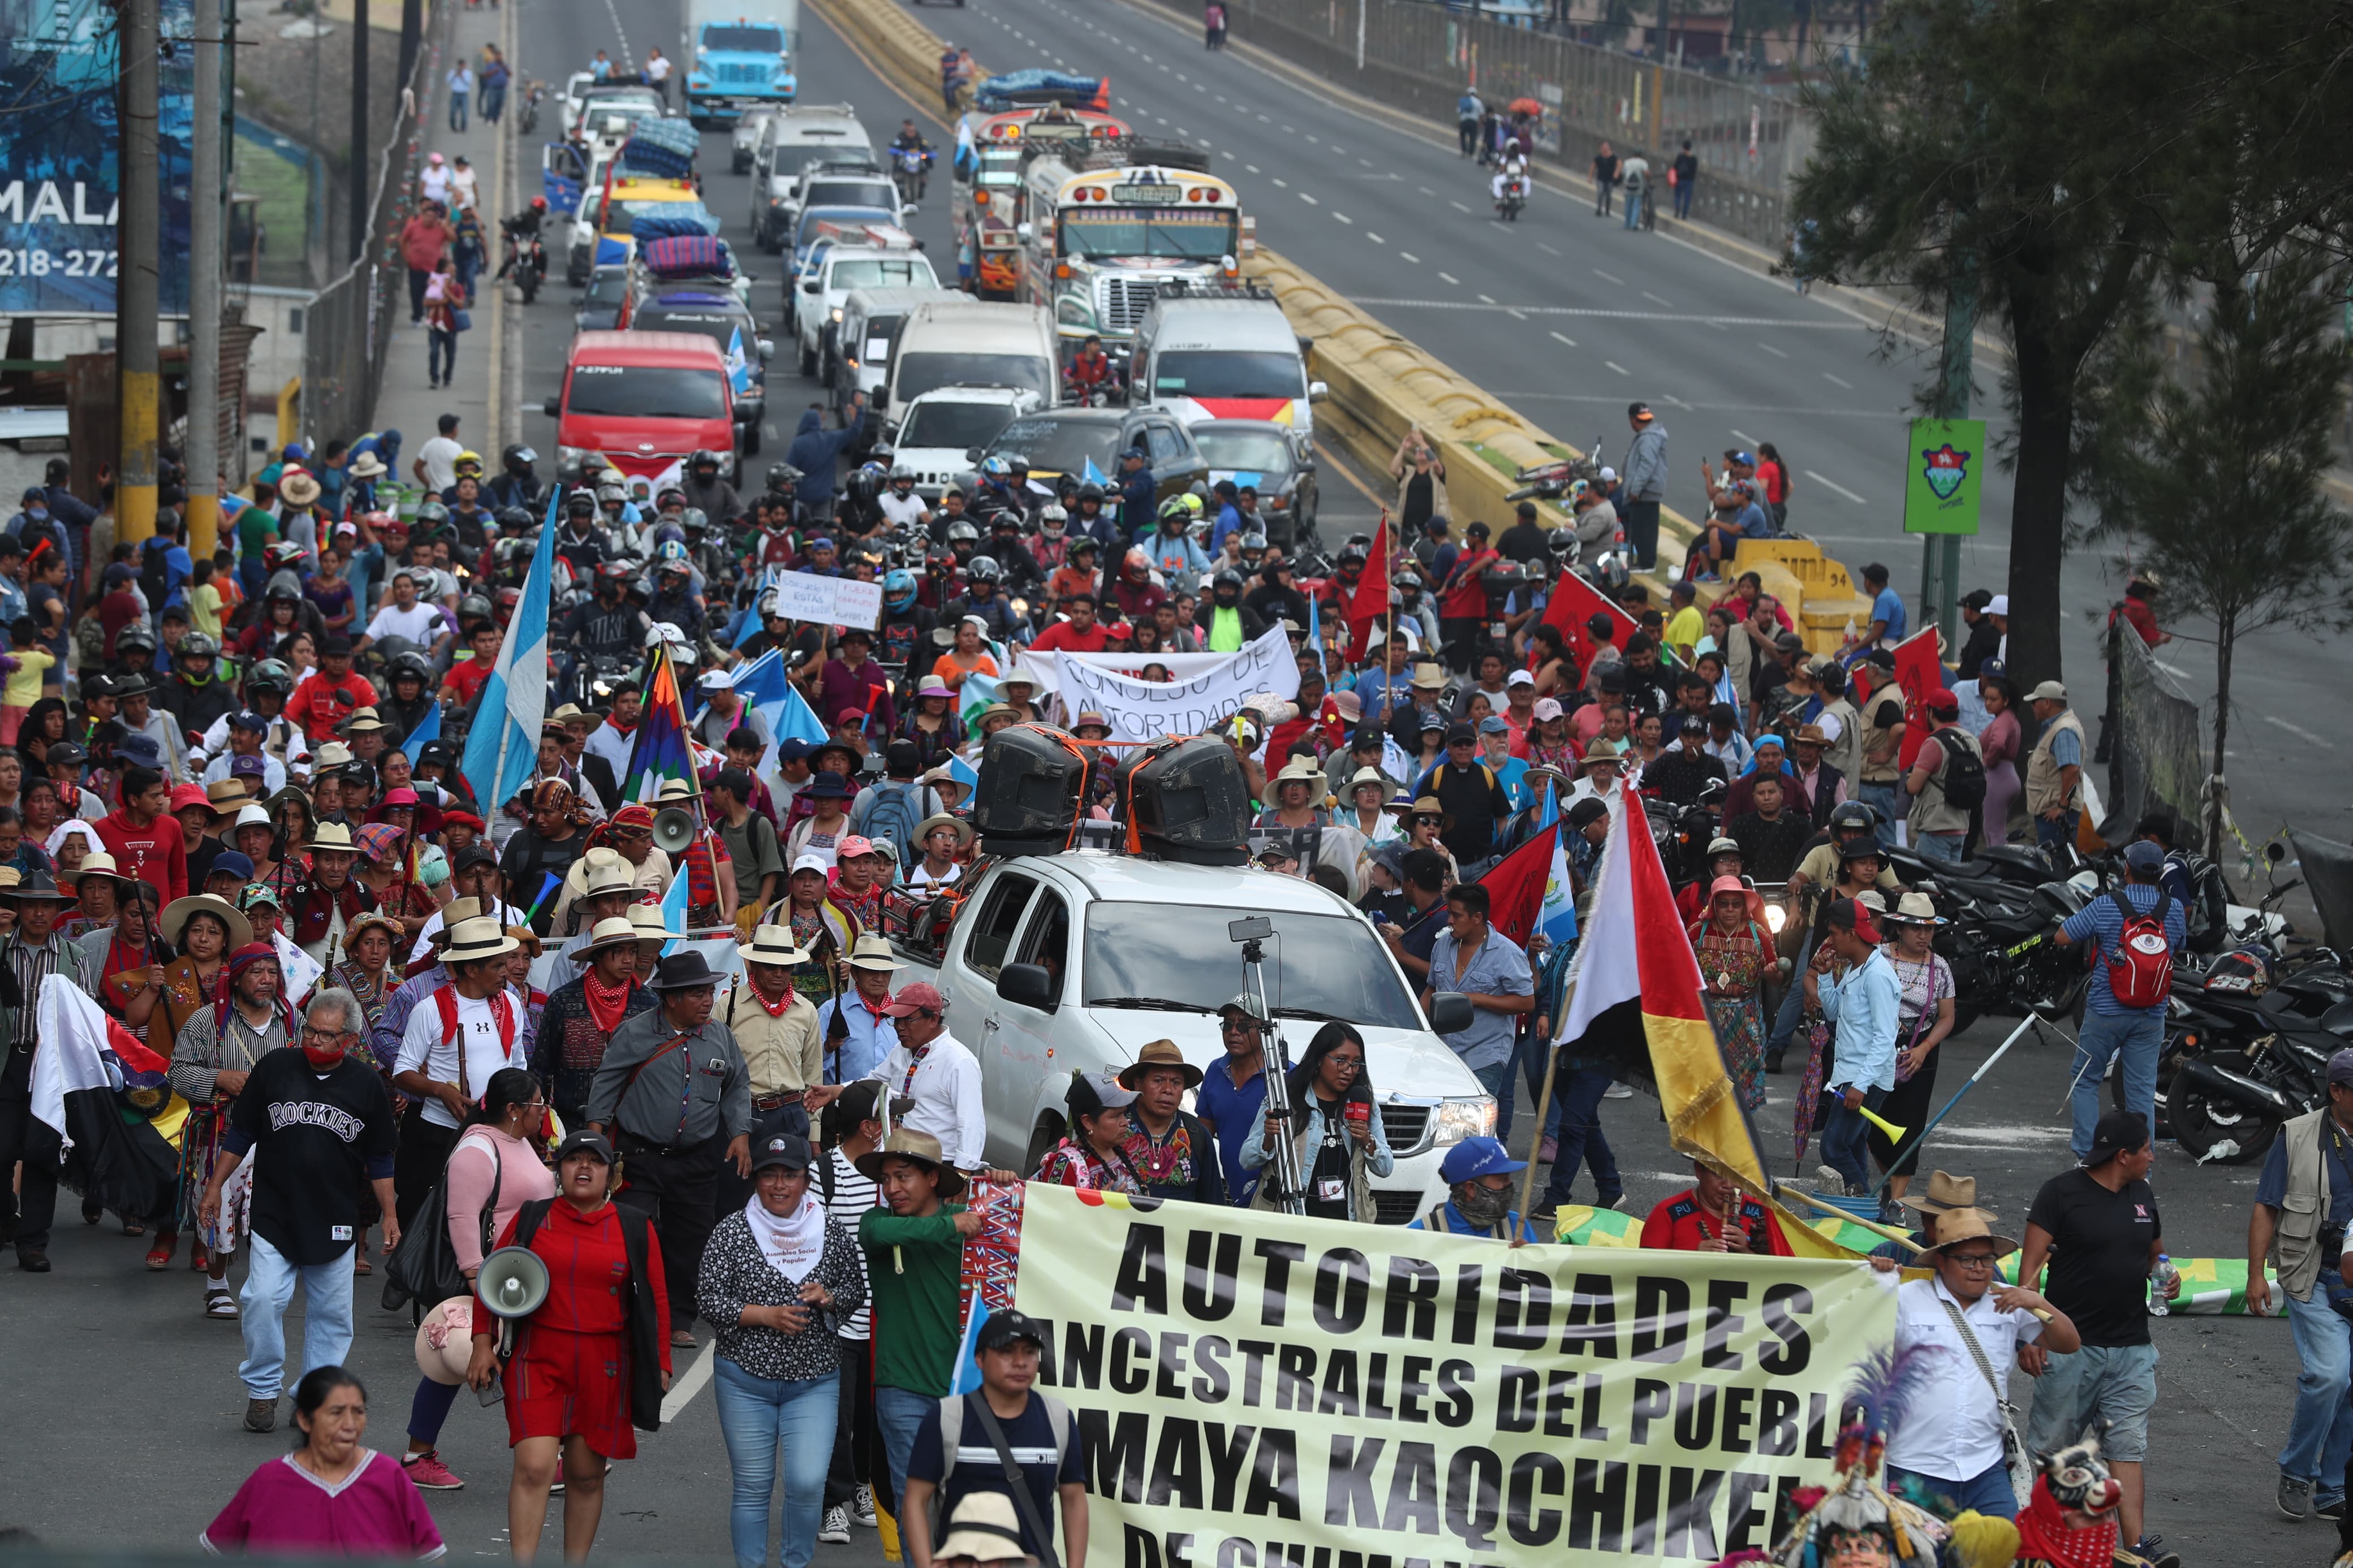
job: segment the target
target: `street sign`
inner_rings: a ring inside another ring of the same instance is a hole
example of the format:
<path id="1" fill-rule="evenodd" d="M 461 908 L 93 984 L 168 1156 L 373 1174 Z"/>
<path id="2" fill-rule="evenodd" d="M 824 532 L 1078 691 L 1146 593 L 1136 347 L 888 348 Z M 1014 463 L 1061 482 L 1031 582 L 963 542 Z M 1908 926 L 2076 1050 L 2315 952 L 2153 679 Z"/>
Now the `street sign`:
<path id="1" fill-rule="evenodd" d="M 1911 422 L 1906 451 L 1904 531 L 1915 534 L 1977 535 L 1979 531 L 1982 468 L 1988 460 L 1985 421 L 1916 419 Z"/>

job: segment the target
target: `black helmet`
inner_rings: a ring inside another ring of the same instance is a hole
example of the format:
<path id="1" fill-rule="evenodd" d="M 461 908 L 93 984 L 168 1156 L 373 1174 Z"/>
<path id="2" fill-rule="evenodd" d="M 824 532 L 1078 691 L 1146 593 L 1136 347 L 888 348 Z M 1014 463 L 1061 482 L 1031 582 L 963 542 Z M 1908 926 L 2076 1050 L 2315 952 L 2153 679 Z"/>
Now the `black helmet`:
<path id="1" fill-rule="evenodd" d="M 494 521 L 501 528 L 516 527 L 526 528 L 532 526 L 534 521 L 533 514 L 528 509 L 516 506 L 499 508 L 494 513 Z"/>
<path id="2" fill-rule="evenodd" d="M 1848 801 L 1836 806 L 1830 816 L 1829 826 L 1834 831 L 1843 829 L 1870 831 L 1875 828 L 1876 814 L 1869 805 L 1856 801 Z"/>
<path id="3" fill-rule="evenodd" d="M 411 651 L 398 654 L 390 662 L 388 673 L 391 679 L 396 680 L 405 678 L 414 679 L 422 683 L 429 683 L 431 679 L 431 667 L 422 654 Z"/>
<path id="4" fill-rule="evenodd" d="M 1091 500 L 1100 502 L 1104 500 L 1104 491 L 1099 484 L 1089 482 L 1082 485 L 1077 491 L 1077 499 L 1082 502 Z"/>
<path id="5" fill-rule="evenodd" d="M 789 463 L 779 462 L 771 465 L 766 471 L 765 482 L 768 491 L 778 493 L 788 493 L 804 477 L 803 472 Z"/>
<path id="6" fill-rule="evenodd" d="M 507 472 L 520 476 L 529 472 L 536 459 L 536 452 L 527 446 L 513 444 L 505 447 L 502 453 L 502 464 Z"/>
<path id="7" fill-rule="evenodd" d="M 1002 577 L 1002 569 L 993 557 L 984 554 L 974 555 L 965 566 L 966 575 L 971 581 L 993 584 L 998 583 Z"/>
<path id="8" fill-rule="evenodd" d="M 717 453 L 708 448 L 699 448 L 691 454 L 688 466 L 690 469 L 700 469 L 707 465 L 714 470 L 719 467 L 721 460 Z"/>
<path id="9" fill-rule="evenodd" d="M 449 515 L 448 508 L 438 500 L 428 500 L 420 504 L 415 512 L 412 526 L 413 531 L 421 532 L 437 529 L 447 524 Z"/>
<path id="10" fill-rule="evenodd" d="M 279 583 L 268 586 L 265 591 L 264 601 L 280 601 L 299 603 L 302 596 L 299 589 L 290 584 Z"/>
<path id="11" fill-rule="evenodd" d="M 1232 587 L 1238 595 L 1244 585 L 1244 578 L 1240 572 L 1231 568 L 1226 568 L 1217 573 L 1213 579 L 1213 588 Z"/>
<path id="12" fill-rule="evenodd" d="M 575 489 L 565 499 L 565 509 L 567 517 L 594 518 L 597 510 L 596 499 L 587 491 Z"/>
<path id="13" fill-rule="evenodd" d="M 461 623 L 489 619 L 493 612 L 490 599 L 478 595 L 470 595 L 460 598 L 458 606 L 458 615 Z"/>
<path id="14" fill-rule="evenodd" d="M 134 624 L 124 627 L 117 634 L 116 646 L 118 658 L 127 664 L 147 662 L 132 660 L 128 656 L 134 651 L 141 652 L 152 657 L 158 646 L 155 635 L 143 625 Z"/>
<path id="15" fill-rule="evenodd" d="M 184 637 L 175 653 L 175 658 L 217 658 L 220 649 L 216 639 L 206 634 L 192 631 Z"/>
<path id="16" fill-rule="evenodd" d="M 248 699 L 264 692 L 274 692 L 282 697 L 290 694 L 295 683 L 293 673 L 289 666 L 274 658 L 257 662 L 247 673 L 244 684 Z M 123 639 L 118 635 L 118 651 Z"/>

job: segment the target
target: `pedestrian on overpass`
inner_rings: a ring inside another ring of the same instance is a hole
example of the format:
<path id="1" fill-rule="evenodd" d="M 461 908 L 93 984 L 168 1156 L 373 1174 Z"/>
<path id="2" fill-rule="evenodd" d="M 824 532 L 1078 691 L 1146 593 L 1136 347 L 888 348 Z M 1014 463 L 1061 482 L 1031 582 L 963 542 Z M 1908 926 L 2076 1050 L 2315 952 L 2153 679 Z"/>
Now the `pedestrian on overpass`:
<path id="1" fill-rule="evenodd" d="M 1228 26 L 1227 9 L 1220 0 L 1209 0 L 1204 14 L 1205 24 L 1206 47 L 1212 51 L 1220 50 L 1225 47 Z"/>
<path id="2" fill-rule="evenodd" d="M 1624 160 L 1620 168 L 1620 178 L 1625 195 L 1625 214 L 1623 226 L 1630 231 L 1642 226 L 1644 207 L 1650 194 L 1648 188 L 1651 174 L 1649 162 L 1639 150 Z"/>
<path id="3" fill-rule="evenodd" d="M 1609 142 L 1604 139 L 1591 162 L 1591 173 L 1596 193 L 1595 216 L 1610 216 L 1612 195 L 1619 179 L 1620 161 Z"/>
<path id="4" fill-rule="evenodd" d="M 448 121 L 449 130 L 454 132 L 464 132 L 468 128 L 468 103 L 475 84 L 472 71 L 467 61 L 461 57 L 447 76 L 449 97 Z"/>
<path id="5" fill-rule="evenodd" d="M 1457 101 L 1458 134 L 1461 156 L 1472 157 L 1477 151 L 1480 125 L 1485 107 L 1475 90 L 1467 89 Z"/>
<path id="6" fill-rule="evenodd" d="M 1621 466 L 1620 512 L 1627 543 L 1634 554 L 1634 571 L 1646 572 L 1655 570 L 1661 511 L 1668 475 L 1667 434 L 1646 402 L 1630 403 L 1627 413 L 1633 436 Z M 1628 199 L 1630 213 L 1639 198 L 1630 184 Z"/>
<path id="7" fill-rule="evenodd" d="M 1672 163 L 1670 175 L 1673 189 L 1673 216 L 1678 221 L 1689 217 L 1700 164 L 1694 152 L 1692 140 L 1686 139 L 1682 142 L 1680 153 Z"/>

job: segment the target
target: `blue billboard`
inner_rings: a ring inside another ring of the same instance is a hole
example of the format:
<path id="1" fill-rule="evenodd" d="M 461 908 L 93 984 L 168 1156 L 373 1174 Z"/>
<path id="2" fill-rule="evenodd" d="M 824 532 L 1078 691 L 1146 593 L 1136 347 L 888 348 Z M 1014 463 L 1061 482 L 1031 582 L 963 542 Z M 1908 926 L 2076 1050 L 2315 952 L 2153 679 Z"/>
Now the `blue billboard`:
<path id="1" fill-rule="evenodd" d="M 119 218 L 118 37 L 113 9 L 100 0 L 0 0 L 0 314 L 112 314 L 116 308 Z M 191 0 L 163 0 L 160 134 L 163 149 L 160 310 L 165 316 L 185 314 L 188 272 L 190 142 L 193 121 Z"/>

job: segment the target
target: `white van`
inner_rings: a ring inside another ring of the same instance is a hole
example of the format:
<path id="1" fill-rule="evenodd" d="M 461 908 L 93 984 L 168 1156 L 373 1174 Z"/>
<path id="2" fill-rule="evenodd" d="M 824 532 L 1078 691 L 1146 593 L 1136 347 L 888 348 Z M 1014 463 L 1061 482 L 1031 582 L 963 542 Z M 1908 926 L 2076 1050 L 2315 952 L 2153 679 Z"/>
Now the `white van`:
<path id="1" fill-rule="evenodd" d="M 1251 289 L 1166 294 L 1155 300 L 1135 329 L 1131 370 L 1131 401 L 1164 407 L 1187 424 L 1224 418 L 1267 420 L 1312 434 L 1311 405 L 1326 395 L 1324 383 L 1309 381 L 1303 357 L 1309 341 L 1299 337 L 1270 293 Z"/>
<path id="2" fill-rule="evenodd" d="M 957 298 L 916 306 L 903 321 L 892 356 L 884 410 L 885 439 L 893 439 L 911 401 L 924 392 L 958 384 L 1012 387 L 1034 392 L 1048 405 L 1059 398 L 1060 376 L 1054 314 L 1047 306 Z"/>
<path id="3" fill-rule="evenodd" d="M 849 290 L 840 302 L 841 317 L 818 369 L 818 377 L 828 388 L 830 400 L 837 412 L 845 412 L 853 393 L 865 393 L 870 413 L 877 421 L 891 360 L 902 327 L 909 312 L 920 305 L 963 296 L 940 287 L 863 287 Z"/>
<path id="4" fill-rule="evenodd" d="M 758 244 L 772 252 L 780 250 L 799 204 L 798 184 L 807 164 L 828 158 L 871 167 L 874 178 L 887 184 L 887 176 L 871 147 L 869 135 L 850 104 L 794 103 L 767 118 L 753 153 L 749 220 Z"/>

